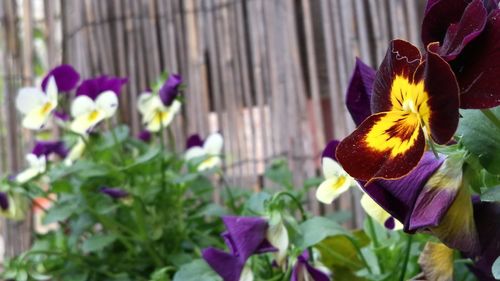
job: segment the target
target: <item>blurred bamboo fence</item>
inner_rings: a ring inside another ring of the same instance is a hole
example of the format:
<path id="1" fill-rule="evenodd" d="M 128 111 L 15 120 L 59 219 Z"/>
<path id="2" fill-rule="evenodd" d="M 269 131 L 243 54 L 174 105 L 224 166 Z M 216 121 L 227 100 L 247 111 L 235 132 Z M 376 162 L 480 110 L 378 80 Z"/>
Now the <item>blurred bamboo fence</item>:
<path id="1" fill-rule="evenodd" d="M 105 0 L 2 0 L 0 6 L 1 98 L 0 117 L 0 175 L 17 171 L 23 166 L 23 154 L 32 141 L 30 134 L 20 128 L 19 116 L 14 106 L 14 100 L 19 86 L 33 85 L 35 76 L 62 62 L 72 64 L 86 78 L 101 74 L 127 76 L 129 81 L 120 101 L 120 120 L 129 123 L 134 134 L 141 129 L 136 103 L 137 95 L 154 82 L 164 70 L 184 75 L 187 86 L 185 93 L 186 103 L 181 116 L 174 121 L 173 128 L 177 143 L 182 144 L 190 133 L 199 133 L 203 136 L 220 129 L 225 137 L 226 173 L 232 184 L 257 190 L 268 183 L 262 180 L 262 173 L 271 160 L 282 157 L 287 159 L 293 172 L 294 182 L 299 187 L 306 178 L 318 175 L 320 155 L 325 143 L 334 138 L 341 138 L 354 128 L 344 104 L 344 94 L 357 56 L 373 66 L 379 65 L 391 38 L 403 38 L 418 44 L 423 0 Z M 11 256 L 28 247 L 30 220 L 22 223 L 4 222 L 3 235 L 6 241 L 6 255 Z M 359 193 L 354 191 L 341 198 L 336 205 L 324 209 L 312 199 L 308 206 L 315 213 L 337 209 L 353 211 L 352 226 L 360 226 L 362 214 L 358 205 Z"/>

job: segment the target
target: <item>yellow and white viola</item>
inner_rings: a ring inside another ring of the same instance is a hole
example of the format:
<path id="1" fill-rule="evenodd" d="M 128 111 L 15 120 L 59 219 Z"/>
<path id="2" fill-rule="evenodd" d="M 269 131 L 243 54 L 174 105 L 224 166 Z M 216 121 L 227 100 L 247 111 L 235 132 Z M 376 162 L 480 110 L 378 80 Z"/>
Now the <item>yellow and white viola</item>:
<path id="1" fill-rule="evenodd" d="M 118 105 L 118 98 L 115 92 L 109 90 L 99 94 L 95 100 L 86 95 L 77 96 L 73 102 L 71 108 L 71 116 L 74 118 L 70 125 L 70 129 L 74 132 L 82 135 L 85 134 L 100 122 L 115 115 Z"/>
<path id="2" fill-rule="evenodd" d="M 339 142 L 334 140 L 328 144 L 323 153 L 321 161 L 323 174 L 325 179 L 316 190 L 316 196 L 317 200 L 325 204 L 330 204 L 337 198 L 351 187 L 358 186 L 358 184 L 335 160 L 335 149 Z"/>
<path id="3" fill-rule="evenodd" d="M 20 183 L 25 183 L 39 175 L 45 172 L 47 160 L 45 155 L 42 155 L 38 156 L 34 154 L 31 153 L 26 155 L 26 159 L 28 163 L 29 167 L 23 171 L 16 175 L 15 180 Z"/>
<path id="4" fill-rule="evenodd" d="M 181 102 L 175 99 L 169 106 L 164 105 L 162 101 L 158 95 L 150 92 L 145 92 L 140 95 L 138 99 L 138 109 L 142 116 L 142 121 L 148 131 L 153 132 L 157 132 L 161 130 L 159 129 L 166 128 L 172 122 L 175 116 L 180 110 L 181 106 Z"/>
<path id="5" fill-rule="evenodd" d="M 223 136 L 219 133 L 214 133 L 209 135 L 205 141 L 201 140 L 201 139 L 198 135 L 194 135 L 189 138 L 187 144 L 188 149 L 186 150 L 185 157 L 186 161 L 192 161 L 196 159 L 200 159 L 203 160 L 199 163 L 197 163 L 197 171 L 203 171 L 208 170 L 222 165 L 222 160 L 221 156 L 223 145 Z"/>
<path id="6" fill-rule="evenodd" d="M 23 115 L 22 126 L 28 129 L 37 130 L 41 129 L 46 125 L 52 113 L 58 105 L 58 91 L 55 78 L 51 76 L 48 80 L 45 92 L 41 89 L 32 87 L 21 88 L 16 99 L 16 107 Z"/>
<path id="7" fill-rule="evenodd" d="M 74 162 L 82 156 L 85 150 L 86 146 L 86 141 L 89 137 L 86 135 L 82 135 L 78 140 L 76 144 L 72 147 L 67 155 L 64 160 L 64 164 L 67 166 L 71 166 Z"/>

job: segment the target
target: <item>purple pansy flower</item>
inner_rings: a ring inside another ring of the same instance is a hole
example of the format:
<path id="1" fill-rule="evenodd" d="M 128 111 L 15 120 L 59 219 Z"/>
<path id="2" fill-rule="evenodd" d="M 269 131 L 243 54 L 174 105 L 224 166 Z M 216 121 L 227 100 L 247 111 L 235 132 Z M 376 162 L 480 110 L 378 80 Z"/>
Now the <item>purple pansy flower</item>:
<path id="1" fill-rule="evenodd" d="M 357 57 L 355 68 L 348 87 L 346 97 L 346 106 L 357 126 L 361 124 L 364 120 L 372 114 L 370 107 L 371 95 L 376 72 L 374 69 L 364 63 Z"/>
<path id="2" fill-rule="evenodd" d="M 169 76 L 169 77 L 162 87 L 160 88 L 159 92 L 159 96 L 161 100 L 166 107 L 171 106 L 174 100 L 175 100 L 179 93 L 179 87 L 182 83 L 182 77 L 177 74 L 173 74 Z"/>
<path id="3" fill-rule="evenodd" d="M 187 151 L 186 149 L 185 157 L 188 162 L 194 159 L 204 159 L 204 162 L 198 163 L 197 170 L 200 171 L 208 170 L 221 165 L 222 163 L 222 159 L 221 157 L 223 145 L 223 136 L 219 133 L 212 133 L 205 139 L 207 140 L 202 140 L 200 136 L 196 134 L 189 137 L 186 143 Z"/>
<path id="4" fill-rule="evenodd" d="M 128 196 L 128 192 L 120 188 L 105 187 L 101 187 L 100 190 L 100 192 L 109 196 L 114 199 L 118 199 L 123 198 Z"/>
<path id="5" fill-rule="evenodd" d="M 460 88 L 460 108 L 488 108 L 500 105 L 500 95 L 497 90 L 500 86 L 500 80 L 496 78 L 500 70 L 500 57 L 498 53 L 500 49 L 500 9 L 498 9 L 498 0 L 439 0 L 428 1 L 422 27 L 422 40 L 425 46 L 436 41 L 440 44 L 432 44 L 430 50 L 437 53 L 450 63 L 456 75 Z"/>
<path id="6" fill-rule="evenodd" d="M 35 145 L 32 150 L 32 154 L 37 155 L 35 156 L 39 157 L 43 155 L 47 157 L 51 154 L 55 154 L 61 157 L 61 158 L 65 158 L 68 154 L 68 150 L 65 145 L 63 141 L 36 141 Z"/>
<path id="7" fill-rule="evenodd" d="M 151 132 L 150 132 L 146 130 L 143 130 L 139 132 L 137 138 L 143 141 L 144 142 L 150 142 L 152 137 L 152 136 Z"/>
<path id="8" fill-rule="evenodd" d="M 77 89 L 76 96 L 80 96 L 84 95 L 87 96 L 93 100 L 96 100 L 99 95 L 104 92 L 109 91 L 113 91 L 118 97 L 121 92 L 121 87 L 127 82 L 126 78 L 113 77 L 105 75 L 94 78 L 85 80 L 84 80 Z"/>
<path id="9" fill-rule="evenodd" d="M 54 112 L 54 116 L 61 121 L 65 122 L 70 120 L 70 116 L 65 112 L 62 110 L 58 111 L 56 111 Z"/>
<path id="10" fill-rule="evenodd" d="M 309 259 L 309 255 L 307 251 L 304 251 L 301 255 L 297 257 L 297 260 L 293 268 L 290 281 L 301 281 L 305 280 L 318 281 L 330 281 L 329 275 L 324 272 L 316 268 L 309 264 L 308 259 Z"/>
<path id="11" fill-rule="evenodd" d="M 9 206 L 9 203 L 7 193 L 3 192 L 0 192 L 0 208 L 4 211 L 8 210 Z"/>
<path id="12" fill-rule="evenodd" d="M 51 70 L 44 78 L 41 85 L 43 90 L 46 91 L 48 82 L 50 77 L 54 76 L 57 88 L 60 92 L 66 92 L 70 91 L 75 88 L 80 78 L 79 74 L 71 65 L 63 64 Z"/>
<path id="13" fill-rule="evenodd" d="M 425 230 L 430 232 L 441 240 L 446 245 L 474 255 L 478 253 L 478 241 L 477 234 L 474 224 L 472 206 L 469 193 L 467 187 L 463 185 L 462 176 L 463 153 L 450 154 L 446 159 L 441 155 L 438 159 L 430 152 L 426 152 L 416 168 L 405 177 L 395 180 L 388 180 L 376 179 L 367 184 L 363 188 L 375 201 L 395 218 L 403 223 L 405 232 L 412 232 Z"/>
<path id="14" fill-rule="evenodd" d="M 118 97 L 122 86 L 128 79 L 103 76 L 86 80 L 77 88 L 77 96 L 71 106 L 71 114 L 74 119 L 69 128 L 74 132 L 83 135 L 89 132 L 98 124 L 102 121 L 109 118 L 114 115 L 118 107 Z"/>
<path id="15" fill-rule="evenodd" d="M 248 258 L 254 254 L 276 251 L 276 249 L 270 245 L 266 238 L 267 229 L 269 228 L 267 221 L 259 217 L 248 217 L 226 216 L 222 218 L 227 231 L 222 234 L 226 244 L 230 251 L 230 253 L 225 252 L 211 247 L 203 250 L 202 255 L 204 259 L 212 268 L 216 272 L 226 281 L 238 281 Z"/>

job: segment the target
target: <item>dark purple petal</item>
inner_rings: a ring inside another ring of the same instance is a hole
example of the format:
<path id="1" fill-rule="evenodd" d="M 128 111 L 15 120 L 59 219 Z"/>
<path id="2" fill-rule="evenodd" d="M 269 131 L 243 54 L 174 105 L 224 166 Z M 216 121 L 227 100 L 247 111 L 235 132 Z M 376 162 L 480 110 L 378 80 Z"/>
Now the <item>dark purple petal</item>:
<path id="1" fill-rule="evenodd" d="M 413 213 L 410 221 L 409 230 L 415 230 L 421 228 L 433 226 L 437 226 L 455 199 L 457 193 L 457 189 L 447 186 L 434 189 L 427 189 L 424 187 L 419 195 L 415 204 Z"/>
<path id="2" fill-rule="evenodd" d="M 80 78 L 80 76 L 72 66 L 65 64 L 63 64 L 51 70 L 44 78 L 42 82 L 42 88 L 45 92 L 49 78 L 52 76 L 54 77 L 59 92 L 67 92 L 73 89 L 77 84 Z"/>
<path id="3" fill-rule="evenodd" d="M 128 192 L 120 188 L 102 187 L 100 188 L 100 192 L 109 196 L 115 199 L 119 199 L 128 196 Z"/>
<path id="4" fill-rule="evenodd" d="M 428 2 L 426 13 L 423 20 L 421 34 L 424 47 L 433 42 L 442 42 L 450 25 L 459 22 L 468 4 L 468 1 L 460 0 L 442 0 L 438 1 L 431 1 L 430 6 Z"/>
<path id="5" fill-rule="evenodd" d="M 495 280 L 492 275 L 491 270 L 493 264 L 495 260 L 500 254 L 500 203 L 496 202 L 483 202 L 477 201 L 473 203 L 474 207 L 474 217 L 479 238 L 481 253 L 477 258 L 475 263 L 472 267 L 472 271 L 478 276 L 479 280 Z"/>
<path id="6" fill-rule="evenodd" d="M 188 149 L 194 147 L 202 147 L 204 143 L 203 139 L 197 134 L 193 134 L 187 139 L 186 144 L 186 149 Z"/>
<path id="7" fill-rule="evenodd" d="M 500 105 L 500 79 L 497 78 L 500 71 L 500 10 L 494 10 L 490 15 L 484 31 L 462 51 L 461 55 L 452 63 L 460 88 L 460 107 L 474 109 L 490 108 Z"/>
<path id="8" fill-rule="evenodd" d="M 308 255 L 307 251 L 304 251 L 297 259 L 297 261 L 292 271 L 291 281 L 296 281 L 305 280 L 301 276 L 306 273 L 303 271 L 306 270 L 310 277 L 315 281 L 328 281 L 330 280 L 329 276 L 325 273 L 315 268 L 309 264 L 308 259 Z"/>
<path id="9" fill-rule="evenodd" d="M 326 158 L 324 157 L 330 158 L 336 161 L 337 161 L 335 153 L 337 147 L 340 142 L 341 141 L 335 140 L 333 140 L 329 142 L 323 151 L 322 156 L 322 158 Z"/>
<path id="10" fill-rule="evenodd" d="M 361 61 L 360 59 L 356 58 L 356 65 L 353 74 L 352 74 L 350 83 L 347 90 L 346 103 L 348 109 L 354 121 L 357 126 L 362 123 L 365 119 L 371 115 L 370 103 L 372 90 L 376 72 L 375 70 Z"/>
<path id="11" fill-rule="evenodd" d="M 42 156 L 40 155 L 44 155 L 47 157 L 51 154 L 56 154 L 62 158 L 66 157 L 68 153 L 68 150 L 65 145 L 63 141 L 37 141 L 34 146 L 31 153 L 36 155 L 38 157 Z"/>
<path id="12" fill-rule="evenodd" d="M 54 114 L 55 117 L 62 121 L 69 121 L 70 117 L 69 116 L 66 112 L 62 111 L 55 111 Z"/>
<path id="13" fill-rule="evenodd" d="M 228 245 L 232 250 L 233 254 L 239 257 L 241 261 L 245 261 L 252 255 L 258 252 L 260 252 L 265 244 L 268 225 L 267 221 L 259 217 L 248 217 L 226 216 L 222 218 L 227 230 L 227 234 L 224 237 Z M 228 244 L 227 241 L 231 241 Z"/>
<path id="14" fill-rule="evenodd" d="M 392 216 L 404 224 L 405 231 L 409 231 L 409 221 L 411 217 L 415 203 L 422 189 L 429 179 L 441 165 L 445 159 L 441 158 L 437 159 L 431 152 L 426 152 L 416 167 L 407 175 L 402 178 L 395 180 L 390 180 L 376 179 L 370 182 L 363 187 L 364 191 Z"/>
<path id="15" fill-rule="evenodd" d="M 224 281 L 239 281 L 245 263 L 243 262 L 237 257 L 233 255 L 219 250 L 214 248 L 207 248 L 202 251 L 202 256 L 205 261 L 210 265 L 210 267 L 222 277 Z"/>
<path id="16" fill-rule="evenodd" d="M 177 96 L 179 92 L 179 87 L 182 83 L 182 77 L 177 74 L 173 74 L 169 76 L 169 77 L 162 87 L 159 91 L 159 94 L 160 98 L 165 106 L 170 106 Z"/>
<path id="17" fill-rule="evenodd" d="M 7 193 L 3 192 L 0 192 L 0 208 L 4 211 L 8 210 L 9 206 L 9 203 Z"/>
<path id="18" fill-rule="evenodd" d="M 92 79 L 88 79 L 83 81 L 77 89 L 76 94 L 77 96 L 84 95 L 89 96 L 90 98 L 95 100 L 102 92 L 110 90 L 114 92 L 118 97 L 121 92 L 121 87 L 127 82 L 126 78 L 111 77 L 104 75 Z"/>
<path id="19" fill-rule="evenodd" d="M 140 131 L 137 137 L 144 142 L 150 142 L 152 137 L 151 131 L 150 133 L 148 130 L 143 130 L 141 131 Z"/>
<path id="20" fill-rule="evenodd" d="M 473 0 L 466 8 L 459 22 L 450 24 L 443 40 L 437 52 L 438 54 L 448 61 L 454 60 L 462 51 L 466 45 L 478 36 L 479 36 L 484 29 L 487 21 L 487 12 L 481 0 Z"/>

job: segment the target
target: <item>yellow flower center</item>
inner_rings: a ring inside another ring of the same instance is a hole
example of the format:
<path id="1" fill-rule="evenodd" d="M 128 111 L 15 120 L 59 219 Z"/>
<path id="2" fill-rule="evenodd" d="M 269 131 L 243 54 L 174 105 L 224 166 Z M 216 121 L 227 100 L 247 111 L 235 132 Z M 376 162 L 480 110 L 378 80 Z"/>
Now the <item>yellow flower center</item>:
<path id="1" fill-rule="evenodd" d="M 42 115 L 43 116 L 48 114 L 53 108 L 53 104 L 51 102 L 47 102 L 41 107 L 40 111 L 40 115 Z"/>
<path id="2" fill-rule="evenodd" d="M 347 177 L 345 176 L 339 176 L 336 181 L 333 181 L 331 185 L 331 188 L 334 190 L 338 189 L 344 185 L 347 179 Z"/>
<path id="3" fill-rule="evenodd" d="M 100 114 L 99 115 L 99 111 L 95 110 L 91 112 L 88 116 L 88 118 L 89 122 L 93 122 L 94 121 L 98 118 Z"/>

